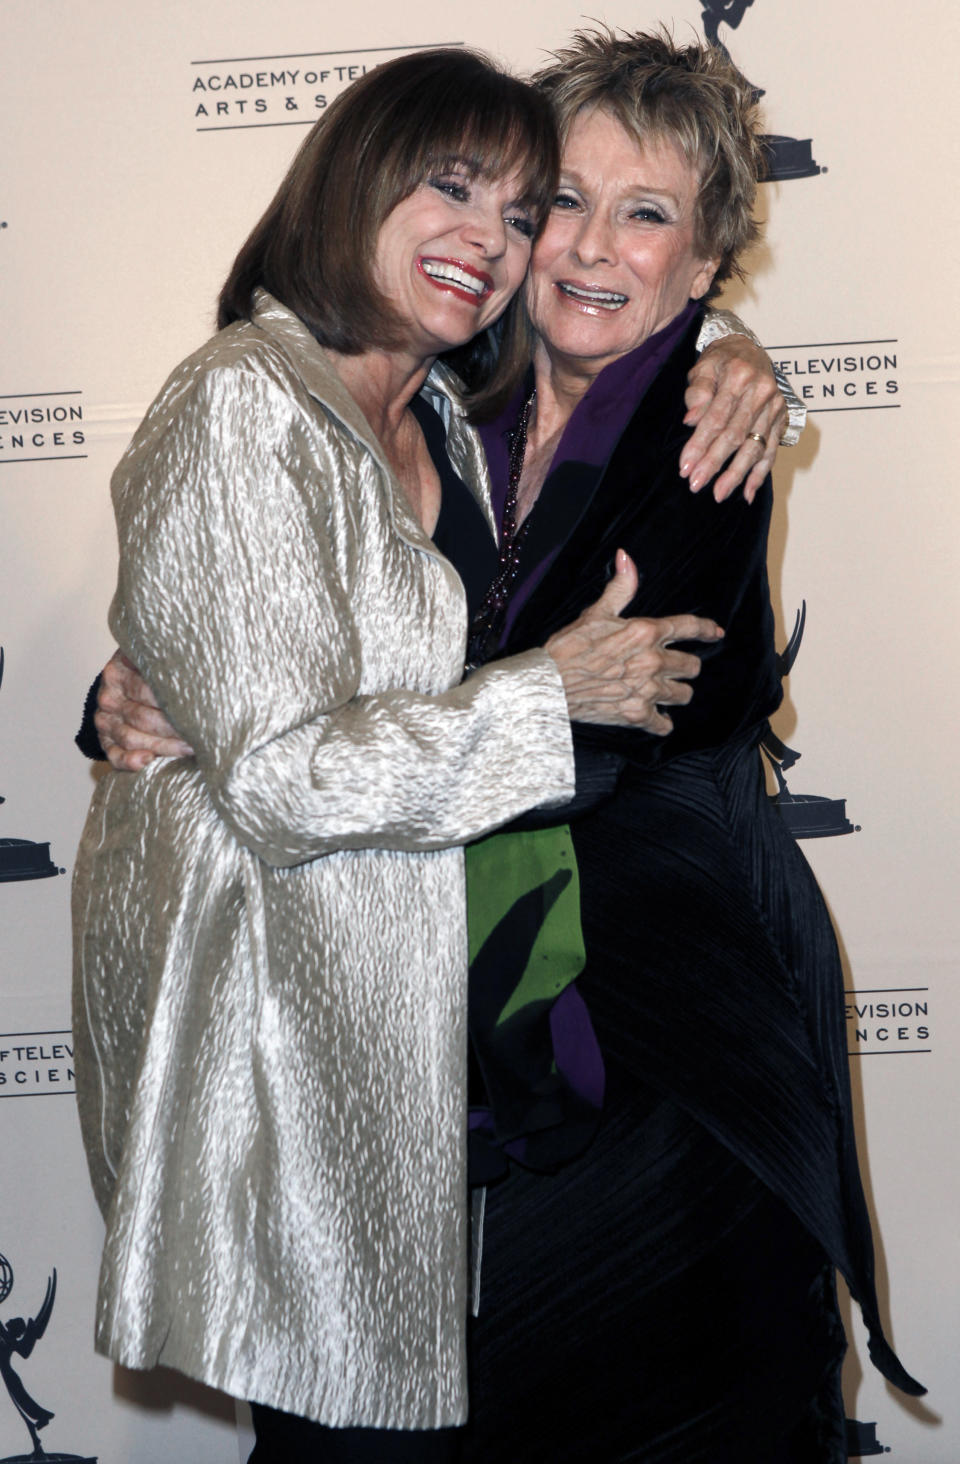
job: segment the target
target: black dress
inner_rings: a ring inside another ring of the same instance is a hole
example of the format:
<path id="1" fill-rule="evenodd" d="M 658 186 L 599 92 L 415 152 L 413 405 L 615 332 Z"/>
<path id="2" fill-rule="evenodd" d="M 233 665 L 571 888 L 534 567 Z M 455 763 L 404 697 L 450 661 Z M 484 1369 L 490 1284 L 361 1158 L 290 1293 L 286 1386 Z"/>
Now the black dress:
<path id="1" fill-rule="evenodd" d="M 599 1131 L 584 1155 L 553 1175 L 520 1169 L 487 1191 L 479 1314 L 471 1330 L 471 1415 L 465 1452 L 470 1464 L 620 1464 L 795 1464 L 846 1459 L 839 1371 L 845 1344 L 835 1300 L 834 1267 L 841 1269 L 862 1308 L 875 1364 L 900 1388 L 919 1393 L 883 1338 L 877 1311 L 870 1230 L 857 1167 L 846 1056 L 842 972 L 829 917 L 810 869 L 766 795 L 757 743 L 781 695 L 765 566 L 770 482 L 753 505 L 691 494 L 676 472 L 684 436 L 682 399 L 700 320 L 696 320 L 648 390 L 602 472 L 584 473 L 584 495 L 568 491 L 578 465 L 561 464 L 565 510 L 553 512 L 549 478 L 530 522 L 538 557 L 551 533 L 560 550 L 514 621 L 502 654 L 538 645 L 598 597 L 620 546 L 636 560 L 642 584 L 629 613 L 654 616 L 690 611 L 718 619 L 727 638 L 707 652 L 691 705 L 673 710 L 675 731 L 666 739 L 620 729 L 578 728 L 578 752 L 616 758 L 620 771 L 615 794 L 570 824 L 579 872 L 586 965 L 578 983 L 604 1053 L 607 1089 Z"/>

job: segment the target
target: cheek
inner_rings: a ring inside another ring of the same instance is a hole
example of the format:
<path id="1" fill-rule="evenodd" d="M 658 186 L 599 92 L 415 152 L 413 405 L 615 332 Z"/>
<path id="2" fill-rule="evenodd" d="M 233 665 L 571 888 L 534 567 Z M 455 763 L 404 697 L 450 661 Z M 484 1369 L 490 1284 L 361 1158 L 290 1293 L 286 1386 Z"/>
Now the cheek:
<path id="1" fill-rule="evenodd" d="M 533 262 L 524 286 L 524 297 L 527 313 L 531 323 L 535 330 L 540 330 L 544 319 L 545 292 L 549 290 L 544 277 L 537 272 L 537 256 L 534 250 Z"/>
<path id="2" fill-rule="evenodd" d="M 555 214 L 551 214 L 533 248 L 532 267 L 534 271 L 549 268 L 567 248 L 571 231 L 565 219 Z"/>
<path id="3" fill-rule="evenodd" d="M 664 302 L 685 304 L 697 267 L 687 250 L 674 248 L 664 244 L 636 251 L 630 261 L 632 272 L 648 294 Z"/>
<path id="4" fill-rule="evenodd" d="M 668 268 L 676 283 L 676 289 L 683 294 L 685 298 L 689 298 L 693 290 L 694 283 L 703 268 L 703 262 L 696 253 L 693 239 L 691 235 L 686 238 L 682 248 L 675 249 L 673 259 L 668 263 Z"/>
<path id="5" fill-rule="evenodd" d="M 649 290 L 661 291 L 665 288 L 677 263 L 676 251 L 664 240 L 646 238 L 641 241 L 634 241 L 625 258 L 631 272 Z"/>
<path id="6" fill-rule="evenodd" d="M 511 293 L 515 293 L 529 276 L 532 255 L 530 241 L 519 241 L 511 247 L 508 272 L 508 287 Z"/>

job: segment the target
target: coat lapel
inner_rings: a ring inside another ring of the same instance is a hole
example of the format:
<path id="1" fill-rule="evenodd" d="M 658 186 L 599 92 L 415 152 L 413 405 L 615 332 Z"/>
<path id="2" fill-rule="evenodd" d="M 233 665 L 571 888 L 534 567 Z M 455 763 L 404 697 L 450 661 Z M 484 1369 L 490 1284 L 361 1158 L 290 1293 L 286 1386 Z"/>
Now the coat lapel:
<path id="1" fill-rule="evenodd" d="M 252 324 L 269 335 L 288 360 L 309 393 L 356 439 L 378 466 L 397 534 L 406 542 L 436 557 L 442 557 L 410 509 L 367 419 L 321 347 L 299 317 L 264 290 L 257 290 Z M 449 453 L 455 468 L 469 486 L 494 532 L 487 469 L 476 433 L 465 423 L 465 414 L 456 396 L 453 373 L 443 366 L 435 365 L 423 390 L 440 412 L 447 429 Z"/>
<path id="2" fill-rule="evenodd" d="M 627 524 L 643 509 L 665 462 L 678 464 L 682 445 L 691 430 L 682 424 L 687 374 L 695 358 L 701 321 L 699 313 L 640 401 L 592 490 L 587 492 L 579 514 L 568 520 L 558 555 L 518 615 L 506 649 L 509 654 L 543 642 L 543 638 L 573 619 L 601 594 L 612 573 L 614 557 Z"/>

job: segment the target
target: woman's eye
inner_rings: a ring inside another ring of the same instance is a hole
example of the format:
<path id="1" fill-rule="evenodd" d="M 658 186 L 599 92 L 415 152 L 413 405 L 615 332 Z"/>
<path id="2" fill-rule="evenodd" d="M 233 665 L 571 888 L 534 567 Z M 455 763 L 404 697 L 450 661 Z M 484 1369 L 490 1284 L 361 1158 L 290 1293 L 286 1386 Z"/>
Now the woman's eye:
<path id="1" fill-rule="evenodd" d="M 634 211 L 632 217 L 643 222 L 658 223 L 665 223 L 665 217 L 663 213 L 658 207 L 651 205 L 642 205 Z"/>
<path id="2" fill-rule="evenodd" d="M 532 239 L 535 232 L 535 226 L 532 220 L 524 215 L 512 215 L 507 218 L 508 224 L 518 232 L 526 239 Z"/>
<path id="3" fill-rule="evenodd" d="M 579 201 L 577 197 L 571 193 L 561 191 L 555 197 L 553 203 L 553 207 L 559 209 L 570 209 L 575 208 L 579 205 Z"/>
<path id="4" fill-rule="evenodd" d="M 470 196 L 468 184 L 458 179 L 441 177 L 430 180 L 430 186 L 440 192 L 460 202 L 467 202 Z"/>

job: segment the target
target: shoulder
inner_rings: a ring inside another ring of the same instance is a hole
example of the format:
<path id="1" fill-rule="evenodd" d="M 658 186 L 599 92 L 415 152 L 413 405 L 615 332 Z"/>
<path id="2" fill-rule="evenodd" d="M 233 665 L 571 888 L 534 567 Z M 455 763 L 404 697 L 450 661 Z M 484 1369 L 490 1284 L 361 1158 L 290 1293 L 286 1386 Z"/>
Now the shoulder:
<path id="1" fill-rule="evenodd" d="M 311 395 L 323 397 L 325 384 L 333 395 L 338 377 L 322 350 L 292 313 L 274 302 L 272 311 L 257 311 L 252 320 L 236 321 L 218 332 L 174 368 L 151 407 L 148 416 L 171 411 L 184 402 L 218 392 L 235 395 L 276 393 L 296 399 L 310 396 L 306 378 L 315 389 Z"/>
<path id="2" fill-rule="evenodd" d="M 337 406 L 328 406 L 328 398 L 336 402 L 339 381 L 320 348 L 291 313 L 283 312 L 308 339 L 304 343 L 295 332 L 292 341 L 254 321 L 237 322 L 223 329 L 175 367 L 148 410 L 116 472 L 123 479 L 157 459 L 172 459 L 209 452 L 221 457 L 248 455 L 254 460 L 276 450 L 278 443 L 306 433 L 314 443 L 335 442 L 343 435 Z"/>
<path id="3" fill-rule="evenodd" d="M 729 534 L 743 529 L 752 534 L 766 523 L 765 503 L 770 498 L 770 482 L 765 484 L 753 509 L 739 493 L 717 504 L 709 484 L 694 494 L 679 471 L 683 448 L 694 429 L 684 421 L 686 414 L 685 394 L 689 370 L 697 358 L 701 319 L 695 317 L 634 409 L 607 464 L 606 475 L 621 490 L 624 512 L 642 517 L 653 509 L 679 527 L 686 526 L 699 532 Z"/>
<path id="4" fill-rule="evenodd" d="M 690 325 L 659 369 L 633 410 L 608 464 L 608 471 L 626 473 L 631 477 L 667 474 L 676 477 L 678 484 L 686 485 L 678 473 L 681 449 L 693 429 L 683 421 L 686 414 L 685 394 L 688 374 L 698 356 L 699 316 Z"/>
<path id="5" fill-rule="evenodd" d="M 174 368 L 148 410 L 131 444 L 133 450 L 142 450 L 157 440 L 172 426 L 185 424 L 198 416 L 205 418 L 221 407 L 243 398 L 267 395 L 271 388 L 281 396 L 288 396 L 295 381 L 295 374 L 281 352 L 248 322 L 238 322 L 217 334 Z"/>

